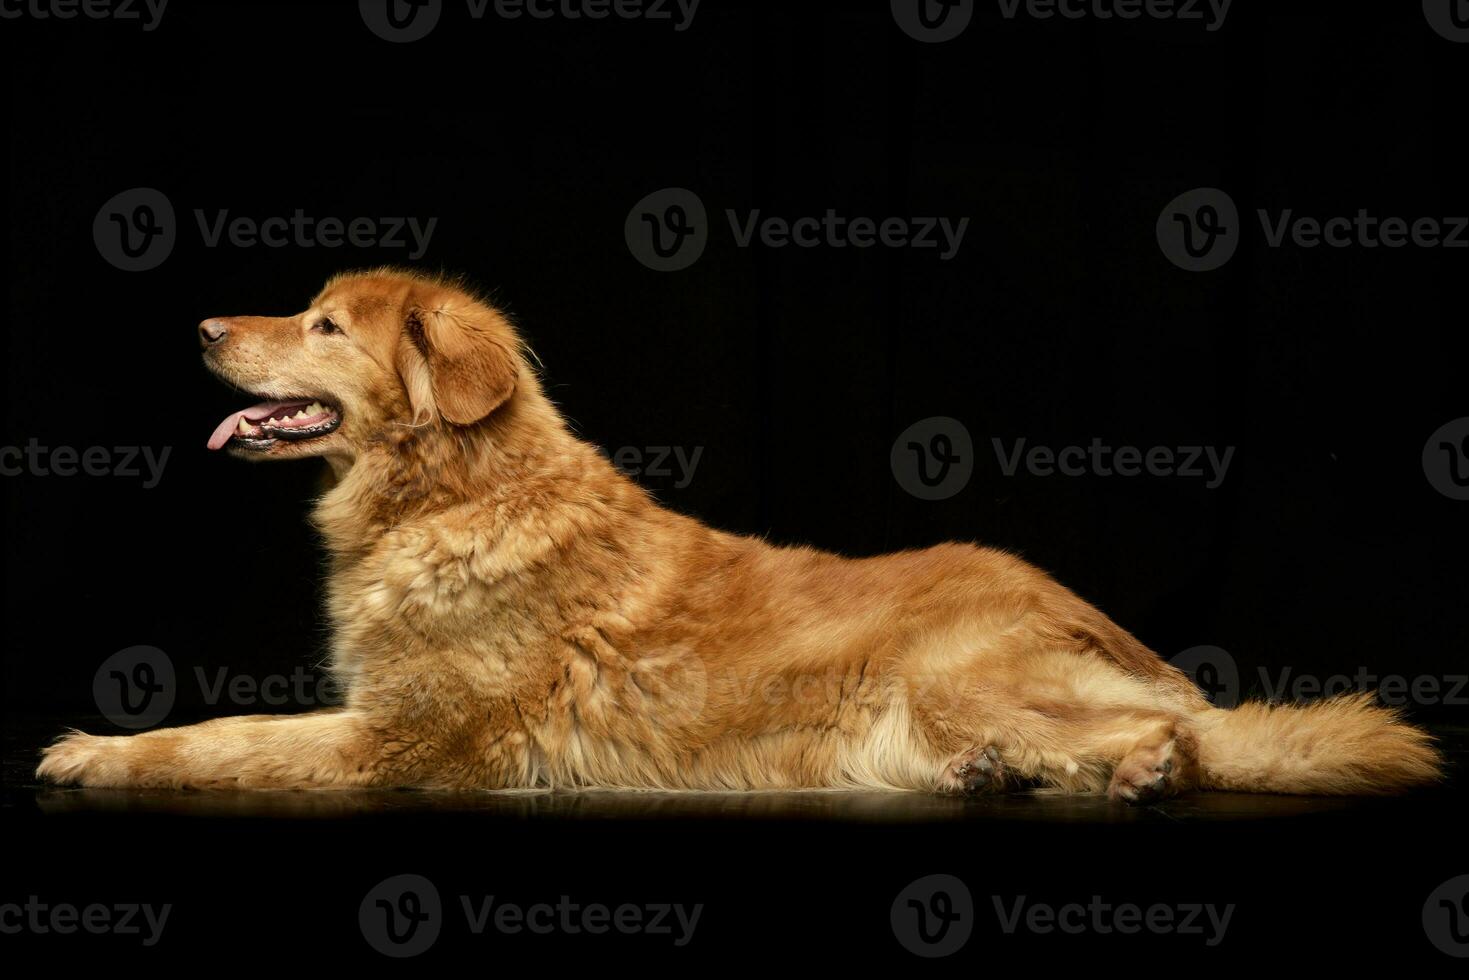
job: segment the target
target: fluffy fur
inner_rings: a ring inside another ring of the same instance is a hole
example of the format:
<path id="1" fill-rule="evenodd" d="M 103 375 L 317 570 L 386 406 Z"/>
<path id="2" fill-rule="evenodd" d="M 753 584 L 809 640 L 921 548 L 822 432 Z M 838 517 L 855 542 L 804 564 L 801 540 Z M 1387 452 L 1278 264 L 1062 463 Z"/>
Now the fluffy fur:
<path id="1" fill-rule="evenodd" d="M 121 738 L 71 734 L 46 749 L 38 774 L 59 783 L 101 786 L 286 788 L 372 786 L 441 788 L 622 787 L 706 789 L 875 788 L 961 793 L 1032 784 L 1144 803 L 1191 787 L 1305 793 L 1389 793 L 1436 779 L 1440 761 L 1427 736 L 1362 696 L 1300 707 L 1247 705 L 1231 713 L 1211 707 L 1187 678 L 1090 605 L 1021 559 L 960 543 L 857 560 L 721 532 L 663 508 L 571 432 L 544 394 L 520 341 L 504 316 L 454 282 L 387 269 L 336 277 L 299 316 L 227 318 L 228 338 L 206 350 L 206 363 L 225 380 L 264 397 L 320 397 L 341 408 L 342 427 L 322 439 L 278 445 L 262 456 L 324 456 L 334 477 L 313 515 L 331 556 L 329 595 L 334 667 L 348 692 L 343 707 L 301 715 L 235 717 Z"/>

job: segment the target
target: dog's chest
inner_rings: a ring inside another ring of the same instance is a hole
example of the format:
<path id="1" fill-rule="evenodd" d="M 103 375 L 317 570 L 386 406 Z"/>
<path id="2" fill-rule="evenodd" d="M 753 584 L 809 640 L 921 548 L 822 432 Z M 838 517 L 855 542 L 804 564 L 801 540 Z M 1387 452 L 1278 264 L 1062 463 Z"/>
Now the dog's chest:
<path id="1" fill-rule="evenodd" d="M 482 539 L 423 531 L 394 531 L 353 561 L 337 561 L 328 585 L 329 613 L 336 631 L 336 658 L 341 669 L 420 656 L 431 656 L 474 665 L 475 673 L 491 678 L 508 670 L 511 659 L 520 659 L 560 631 L 553 603 L 547 603 L 545 585 L 537 586 L 535 576 L 511 566 L 503 550 L 486 545 Z"/>

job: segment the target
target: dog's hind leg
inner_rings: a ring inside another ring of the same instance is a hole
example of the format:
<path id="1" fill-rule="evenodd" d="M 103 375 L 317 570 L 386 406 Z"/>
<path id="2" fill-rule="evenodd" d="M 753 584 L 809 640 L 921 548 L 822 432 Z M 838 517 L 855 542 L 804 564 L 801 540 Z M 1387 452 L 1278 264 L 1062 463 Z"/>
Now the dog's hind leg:
<path id="1" fill-rule="evenodd" d="M 907 705 L 920 743 L 933 753 L 933 789 L 944 793 L 966 793 L 1032 784 L 1070 792 L 1108 792 L 1115 799 L 1133 803 L 1150 802 L 1197 785 L 1197 757 L 1187 700 L 1176 697 L 1172 685 L 1136 675 L 1086 651 L 1042 646 L 1026 635 L 1011 633 L 958 664 L 951 658 L 942 671 L 907 673 Z"/>
<path id="2" fill-rule="evenodd" d="M 1150 803 L 1193 787 L 1197 782 L 1197 754 L 1191 737 L 1181 731 L 1178 718 L 1167 712 L 1147 709 L 1094 707 L 1043 701 L 1018 702 L 1000 707 L 989 705 L 988 720 L 971 740 L 940 767 L 935 788 L 941 792 L 966 794 L 1031 784 L 1074 792 L 1099 792 L 1105 787 L 1111 798 L 1134 804 Z"/>

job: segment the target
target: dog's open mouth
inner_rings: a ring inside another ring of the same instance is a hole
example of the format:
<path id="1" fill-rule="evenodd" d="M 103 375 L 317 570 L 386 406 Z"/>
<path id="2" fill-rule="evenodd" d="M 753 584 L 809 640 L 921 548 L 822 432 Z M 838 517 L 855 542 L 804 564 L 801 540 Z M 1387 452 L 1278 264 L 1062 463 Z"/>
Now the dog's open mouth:
<path id="1" fill-rule="evenodd" d="M 328 435 L 341 425 L 341 414 L 336 408 L 311 398 L 264 402 L 227 416 L 214 431 L 208 442 L 208 449 L 217 450 L 230 444 L 247 449 L 265 450 L 276 444 L 277 440 L 304 441 Z"/>

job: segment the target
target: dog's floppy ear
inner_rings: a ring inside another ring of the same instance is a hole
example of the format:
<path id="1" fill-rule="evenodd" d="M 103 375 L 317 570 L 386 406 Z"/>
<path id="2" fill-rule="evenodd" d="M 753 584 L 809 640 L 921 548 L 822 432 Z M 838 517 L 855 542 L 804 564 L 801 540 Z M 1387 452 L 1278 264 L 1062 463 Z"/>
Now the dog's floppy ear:
<path id="1" fill-rule="evenodd" d="M 486 417 L 513 395 L 518 379 L 515 336 L 502 315 L 477 301 L 457 297 L 429 303 L 411 302 L 405 312 L 404 331 L 399 343 L 398 367 L 411 401 L 415 423 L 430 420 L 435 410 L 452 424 L 470 425 Z"/>

